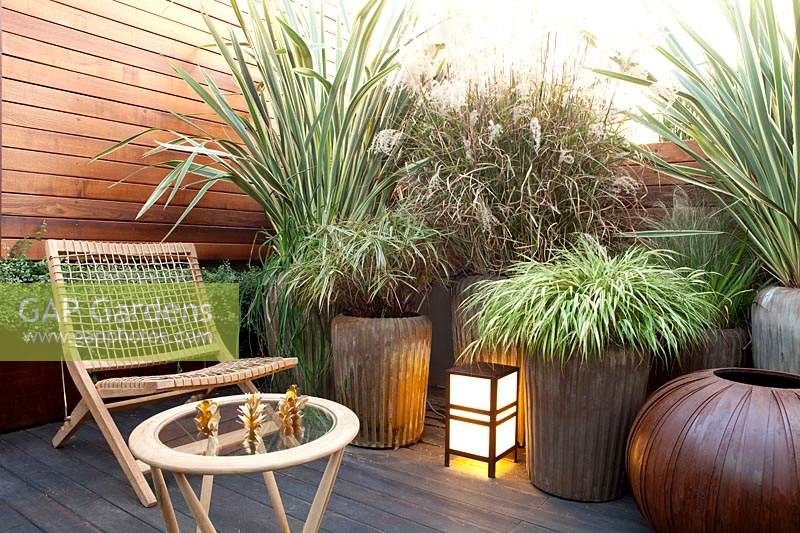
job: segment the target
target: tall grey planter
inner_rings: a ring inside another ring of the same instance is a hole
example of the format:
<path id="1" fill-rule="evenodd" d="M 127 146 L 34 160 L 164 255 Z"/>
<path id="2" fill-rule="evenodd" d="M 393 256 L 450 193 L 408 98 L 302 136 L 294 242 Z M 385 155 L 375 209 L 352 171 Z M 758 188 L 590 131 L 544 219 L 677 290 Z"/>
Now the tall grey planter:
<path id="1" fill-rule="evenodd" d="M 772 287 L 759 292 L 751 308 L 752 322 L 752 343 L 753 359 L 755 368 L 794 373 L 800 373 L 800 289 L 795 289 L 780 287 Z"/>
<path id="2" fill-rule="evenodd" d="M 340 315 L 332 320 L 331 339 L 336 400 L 354 411 L 360 420 L 360 430 L 352 444 L 372 448 L 391 448 L 412 444 L 421 438 L 424 427 L 430 359 L 432 328 L 430 320 L 424 316 L 401 318 L 363 318 Z"/>
<path id="3" fill-rule="evenodd" d="M 645 402 L 650 365 L 634 354 L 618 347 L 610 347 L 602 358 L 583 361 L 575 355 L 563 367 L 559 361 L 547 362 L 533 355 L 526 356 L 528 450 L 526 456 L 528 471 L 532 483 L 543 491 L 566 499 L 591 502 L 609 501 L 621 497 L 626 486 L 625 467 L 625 449 L 628 434 L 637 411 Z"/>

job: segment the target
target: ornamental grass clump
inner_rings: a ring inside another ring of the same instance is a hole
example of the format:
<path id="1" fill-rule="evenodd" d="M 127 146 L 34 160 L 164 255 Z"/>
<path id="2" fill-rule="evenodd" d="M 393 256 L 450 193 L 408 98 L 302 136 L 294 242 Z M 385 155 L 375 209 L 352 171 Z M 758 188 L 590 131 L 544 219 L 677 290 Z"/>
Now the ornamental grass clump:
<path id="1" fill-rule="evenodd" d="M 480 282 L 475 294 L 464 304 L 476 312 L 478 336 L 470 348 L 516 346 L 528 355 L 564 363 L 573 357 L 601 359 L 609 346 L 619 346 L 638 354 L 644 359 L 653 358 L 664 360 L 678 357 L 681 349 L 702 339 L 705 330 L 713 325 L 715 309 L 709 295 L 703 272 L 686 269 L 671 269 L 664 264 L 665 252 L 633 246 L 617 255 L 611 255 L 605 246 L 585 238 L 573 246 L 559 252 L 549 262 L 518 262 L 510 270 L 508 279 Z"/>
<path id="2" fill-rule="evenodd" d="M 652 221 L 653 231 L 639 232 L 640 236 L 652 235 L 647 243 L 650 247 L 671 251 L 665 258 L 667 265 L 673 268 L 686 268 L 704 271 L 709 288 L 709 296 L 717 311 L 717 327 L 725 329 L 743 326 L 763 268 L 753 255 L 746 241 L 746 237 L 726 210 L 702 204 L 691 205 L 685 192 L 679 190 L 674 195 L 672 208 L 666 209 L 664 216 Z"/>
<path id="3" fill-rule="evenodd" d="M 358 317 L 404 317 L 417 313 L 423 298 L 434 282 L 446 279 L 450 269 L 449 261 L 444 252 L 444 239 L 441 233 L 406 215 L 392 212 L 373 219 L 357 222 L 347 222 L 322 226 L 302 241 L 295 260 L 284 276 L 287 290 L 307 305 L 333 315 L 335 311 Z"/>
<path id="4" fill-rule="evenodd" d="M 587 233 L 606 243 L 620 230 L 629 227 L 631 209 L 637 208 L 642 189 L 618 167 L 631 156 L 631 148 L 620 132 L 621 123 L 597 88 L 581 84 L 577 78 L 578 68 L 566 67 L 562 73 L 543 76 L 514 73 L 479 82 L 440 79 L 418 90 L 419 100 L 402 132 L 402 160 L 415 163 L 396 187 L 396 200 L 436 228 L 448 234 L 448 242 L 457 255 L 458 267 L 465 274 L 497 274 L 522 258 L 549 259 L 553 251 L 566 245 L 575 233 Z"/>

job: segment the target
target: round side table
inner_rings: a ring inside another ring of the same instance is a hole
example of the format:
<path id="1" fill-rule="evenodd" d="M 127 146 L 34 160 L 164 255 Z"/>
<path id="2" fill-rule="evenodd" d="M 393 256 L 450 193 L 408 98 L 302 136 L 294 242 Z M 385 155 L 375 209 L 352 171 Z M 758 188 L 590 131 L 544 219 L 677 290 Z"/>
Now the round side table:
<path id="1" fill-rule="evenodd" d="M 266 489 L 282 531 L 289 532 L 288 522 L 273 472 L 328 457 L 328 462 L 305 523 L 303 532 L 314 532 L 318 530 L 330 497 L 346 447 L 358 433 L 359 421 L 355 414 L 344 406 L 322 398 L 310 397 L 303 410 L 304 433 L 300 436 L 287 438 L 283 436 L 271 416 L 284 394 L 261 394 L 265 420 L 261 427 L 262 443 L 254 453 L 243 445 L 246 434 L 238 417 L 238 407 L 246 401 L 248 394 L 212 399 L 218 404 L 220 417 L 214 455 L 207 455 L 209 440 L 198 433 L 194 420 L 198 401 L 178 406 L 151 417 L 134 429 L 130 436 L 129 443 L 133 455 L 151 467 L 156 494 L 168 532 L 179 532 L 176 516 L 164 479 L 163 470 L 172 472 L 183 496 L 194 517 L 201 532 L 210 533 L 216 531 L 208 516 L 214 475 L 262 473 Z M 200 498 L 196 494 L 185 476 L 193 474 L 203 476 Z"/>

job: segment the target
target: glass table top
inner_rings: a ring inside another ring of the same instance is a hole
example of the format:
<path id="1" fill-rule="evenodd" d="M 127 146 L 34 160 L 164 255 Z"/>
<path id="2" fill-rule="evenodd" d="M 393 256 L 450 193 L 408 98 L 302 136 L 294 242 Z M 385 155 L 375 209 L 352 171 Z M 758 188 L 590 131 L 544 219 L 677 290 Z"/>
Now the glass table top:
<path id="1" fill-rule="evenodd" d="M 218 421 L 218 431 L 215 439 L 209 439 L 208 435 L 199 431 L 197 419 L 200 412 L 194 409 L 165 424 L 158 433 L 158 439 L 167 446 L 177 451 L 198 455 L 208 455 L 225 456 L 263 454 L 293 448 L 316 440 L 327 434 L 335 426 L 335 416 L 327 409 L 319 405 L 305 404 L 300 412 L 301 416 L 283 417 L 279 415 L 279 400 L 261 399 L 262 410 L 255 413 L 247 408 L 242 400 L 233 402 L 221 400 L 217 403 Z M 246 427 L 244 419 L 248 419 L 252 422 Z"/>

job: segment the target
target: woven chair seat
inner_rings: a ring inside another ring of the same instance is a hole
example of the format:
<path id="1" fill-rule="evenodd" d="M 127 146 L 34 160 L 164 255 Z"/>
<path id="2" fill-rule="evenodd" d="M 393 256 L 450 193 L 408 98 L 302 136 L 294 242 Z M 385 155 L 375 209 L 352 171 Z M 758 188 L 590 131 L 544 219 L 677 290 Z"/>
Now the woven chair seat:
<path id="1" fill-rule="evenodd" d="M 196 370 L 172 374 L 145 376 L 117 377 L 101 380 L 94 384 L 102 397 L 134 396 L 185 389 L 216 387 L 235 384 L 268 376 L 282 370 L 289 369 L 297 366 L 297 358 L 267 357 L 259 357 L 224 361 L 208 367 Z"/>

